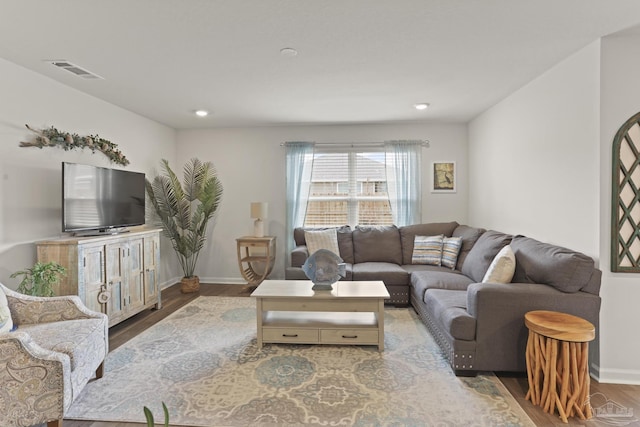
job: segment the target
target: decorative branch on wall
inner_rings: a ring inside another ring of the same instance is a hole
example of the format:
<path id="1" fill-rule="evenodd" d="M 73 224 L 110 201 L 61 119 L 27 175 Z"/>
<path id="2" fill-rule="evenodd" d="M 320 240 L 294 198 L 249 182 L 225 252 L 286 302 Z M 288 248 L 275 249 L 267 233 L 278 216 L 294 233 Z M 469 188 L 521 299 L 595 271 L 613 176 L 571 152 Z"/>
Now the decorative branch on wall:
<path id="1" fill-rule="evenodd" d="M 125 166 L 129 165 L 129 160 L 117 148 L 117 144 L 111 142 L 96 135 L 80 136 L 78 134 L 59 131 L 53 126 L 47 129 L 42 130 L 32 129 L 29 125 L 25 125 L 28 129 L 36 134 L 35 142 L 20 142 L 20 147 L 38 147 L 38 148 L 58 146 L 66 151 L 77 148 L 89 148 L 94 153 L 97 151 L 101 152 L 109 158 L 111 162 Z"/>

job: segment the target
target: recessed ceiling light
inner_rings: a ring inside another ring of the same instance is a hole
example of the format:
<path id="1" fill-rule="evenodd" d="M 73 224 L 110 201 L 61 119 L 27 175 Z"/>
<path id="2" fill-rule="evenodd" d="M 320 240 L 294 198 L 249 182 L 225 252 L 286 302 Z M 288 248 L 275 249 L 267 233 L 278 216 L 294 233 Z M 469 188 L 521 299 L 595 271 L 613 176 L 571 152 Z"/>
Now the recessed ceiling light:
<path id="1" fill-rule="evenodd" d="M 206 117 L 209 113 L 208 111 L 204 110 L 196 110 L 195 113 L 197 116 L 202 117 Z"/>
<path id="2" fill-rule="evenodd" d="M 298 52 L 297 50 L 293 48 L 285 47 L 286 48 L 282 48 L 280 51 L 281 56 L 286 57 L 293 57 L 297 56 Z"/>
<path id="3" fill-rule="evenodd" d="M 414 105 L 414 107 L 418 110 L 424 110 L 428 108 L 429 106 L 429 104 L 427 103 L 419 103 Z"/>

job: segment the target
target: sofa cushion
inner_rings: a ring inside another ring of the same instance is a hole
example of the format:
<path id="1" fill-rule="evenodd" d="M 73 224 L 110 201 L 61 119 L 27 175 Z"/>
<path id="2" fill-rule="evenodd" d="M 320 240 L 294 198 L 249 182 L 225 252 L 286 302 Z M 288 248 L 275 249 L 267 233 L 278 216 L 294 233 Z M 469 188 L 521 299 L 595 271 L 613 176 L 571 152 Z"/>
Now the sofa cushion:
<path id="1" fill-rule="evenodd" d="M 452 270 L 446 267 L 440 266 L 429 265 L 415 264 L 408 264 L 401 267 L 411 274 L 415 272 L 428 271 L 444 272 L 449 273 L 453 273 L 461 275 L 461 272 L 456 270 Z"/>
<path id="2" fill-rule="evenodd" d="M 401 239 L 402 251 L 402 260 L 399 264 L 411 264 L 413 252 L 414 240 L 416 235 L 426 236 L 443 235 L 447 237 L 451 236 L 453 231 L 459 224 L 455 222 L 441 223 L 431 223 L 410 225 L 401 227 L 399 229 Z"/>
<path id="3" fill-rule="evenodd" d="M 298 246 L 293 249 L 291 253 L 291 267 L 301 267 L 309 256 L 309 253 L 307 247 L 303 245 L 304 246 Z"/>
<path id="4" fill-rule="evenodd" d="M 314 254 L 317 250 L 324 249 L 328 250 L 337 255 L 339 255 L 339 250 L 337 236 L 337 231 L 334 227 L 329 229 L 319 230 L 305 230 L 305 239 L 307 248 L 310 255 Z"/>
<path id="5" fill-rule="evenodd" d="M 455 269 L 457 265 L 457 261 L 458 257 L 462 244 L 462 237 L 445 237 L 443 240 L 443 244 L 441 265 L 442 265 L 451 269 Z"/>
<path id="6" fill-rule="evenodd" d="M 378 262 L 365 262 L 361 263 L 353 264 L 353 281 L 369 281 L 382 280 L 385 285 L 408 285 L 409 281 L 409 273 L 400 266 L 394 263 Z"/>
<path id="7" fill-rule="evenodd" d="M 430 289 L 426 293 L 424 298 L 427 309 L 441 324 L 444 328 L 453 338 L 457 339 L 470 341 L 475 339 L 476 327 L 476 319 L 468 314 L 466 309 L 467 299 L 466 291 L 437 289 Z"/>
<path id="8" fill-rule="evenodd" d="M 353 252 L 352 231 L 349 225 L 343 225 L 345 226 L 336 227 L 339 252 L 340 257 L 344 260 L 345 263 L 354 263 Z M 305 230 L 322 230 L 328 228 L 307 228 L 299 227 L 294 230 L 294 240 L 297 246 L 306 246 L 305 234 Z M 299 265 L 301 266 L 306 259 L 306 256 Z"/>
<path id="9" fill-rule="evenodd" d="M 521 235 L 515 236 L 511 245 L 516 258 L 516 270 L 513 281 L 521 283 L 537 283 L 550 285 L 561 291 L 569 293 L 576 292 L 582 288 L 590 285 L 591 278 L 595 269 L 593 259 L 584 254 L 562 247 L 541 242 Z"/>
<path id="10" fill-rule="evenodd" d="M 496 256 L 490 265 L 482 281 L 485 283 L 499 283 L 503 284 L 510 283 L 514 275 L 516 263 L 515 256 L 510 245 L 505 245 Z"/>
<path id="11" fill-rule="evenodd" d="M 502 248 L 511 242 L 512 236 L 497 231 L 489 230 L 482 234 L 478 239 L 468 254 L 461 269 L 462 273 L 474 280 L 476 282 L 481 282 L 492 261 Z"/>
<path id="12" fill-rule="evenodd" d="M 465 225 L 460 225 L 452 232 L 452 237 L 462 237 L 462 245 L 459 252 L 458 256 L 456 269 L 461 270 L 462 267 L 467 256 L 471 249 L 478 239 L 486 230 L 482 228 L 478 228 Z"/>
<path id="13" fill-rule="evenodd" d="M 588 284 L 581 288 L 581 291 L 590 293 L 594 295 L 599 295 L 599 291 L 601 286 L 602 271 L 596 268 L 595 268 Z"/>
<path id="14" fill-rule="evenodd" d="M 309 280 L 302 268 L 298 267 L 286 267 L 285 270 L 285 280 Z M 353 265 L 349 263 L 345 263 L 345 276 L 340 278 L 339 280 L 344 280 L 349 281 L 353 280 L 352 272 L 353 268 Z"/>
<path id="15" fill-rule="evenodd" d="M 4 292 L 0 287 L 0 333 L 5 332 L 10 332 L 13 328 L 13 323 L 11 313 L 8 306 L 8 301 Z"/>
<path id="16" fill-rule="evenodd" d="M 443 247 L 443 235 L 439 235 L 437 236 L 415 236 L 413 253 L 411 263 L 414 264 L 421 264 L 441 266 Z"/>
<path id="17" fill-rule="evenodd" d="M 449 270 L 441 267 L 441 271 L 429 270 L 431 271 L 415 271 L 411 273 L 410 280 L 411 287 L 415 288 L 413 293 L 419 296 L 424 300 L 425 292 L 430 289 L 464 290 L 473 282 L 470 278 L 460 273 Z"/>
<path id="18" fill-rule="evenodd" d="M 354 264 L 369 262 L 384 262 L 393 263 L 398 265 L 402 264 L 402 251 L 399 232 L 397 226 L 357 226 L 352 233 L 354 253 Z"/>
<path id="19" fill-rule="evenodd" d="M 95 348 L 100 348 L 104 346 L 104 341 L 105 319 L 88 318 L 90 319 L 80 319 L 60 321 L 56 322 L 20 325 L 18 330 L 28 333 L 34 342 L 45 349 L 69 355 L 72 371 L 85 363 L 94 361 L 96 354 Z"/>

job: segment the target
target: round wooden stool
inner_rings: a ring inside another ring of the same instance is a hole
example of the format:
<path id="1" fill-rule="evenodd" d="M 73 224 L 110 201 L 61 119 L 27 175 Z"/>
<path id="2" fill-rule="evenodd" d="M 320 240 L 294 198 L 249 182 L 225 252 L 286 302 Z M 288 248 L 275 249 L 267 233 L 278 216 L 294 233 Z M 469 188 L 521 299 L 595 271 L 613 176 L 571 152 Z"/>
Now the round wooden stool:
<path id="1" fill-rule="evenodd" d="M 569 417 L 577 415 L 582 419 L 592 418 L 591 406 L 588 402 L 590 383 L 588 368 L 588 342 L 595 338 L 595 329 L 593 324 L 579 317 L 564 313 L 549 311 L 532 311 L 525 314 L 525 324 L 529 330 L 526 352 L 526 359 L 529 389 L 526 396 L 532 403 L 541 407 L 551 415 L 557 407 L 561 420 L 567 424 Z"/>

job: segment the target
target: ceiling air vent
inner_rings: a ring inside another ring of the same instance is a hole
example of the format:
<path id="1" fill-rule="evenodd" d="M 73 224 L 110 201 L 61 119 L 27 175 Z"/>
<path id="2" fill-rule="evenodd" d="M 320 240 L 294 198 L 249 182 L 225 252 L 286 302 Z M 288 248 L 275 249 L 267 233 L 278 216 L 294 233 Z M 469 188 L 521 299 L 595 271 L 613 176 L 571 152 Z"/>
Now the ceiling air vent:
<path id="1" fill-rule="evenodd" d="M 57 67 L 65 70 L 79 77 L 86 79 L 105 79 L 85 69 L 70 62 L 63 60 L 51 60 L 46 62 L 48 62 Z"/>

